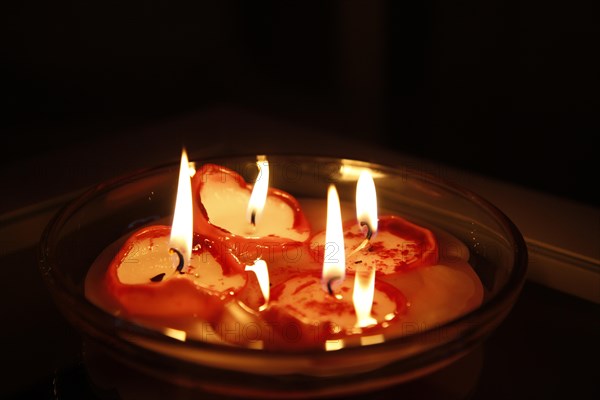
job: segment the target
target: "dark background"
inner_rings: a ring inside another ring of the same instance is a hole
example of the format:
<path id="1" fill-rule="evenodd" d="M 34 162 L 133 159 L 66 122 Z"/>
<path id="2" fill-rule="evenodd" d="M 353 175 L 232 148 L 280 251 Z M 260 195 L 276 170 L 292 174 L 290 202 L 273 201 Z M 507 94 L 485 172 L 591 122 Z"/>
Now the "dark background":
<path id="1" fill-rule="evenodd" d="M 362 139 L 376 145 L 443 162 L 577 200 L 596 205 L 593 136 L 598 133 L 598 30 L 593 17 L 594 0 L 560 1 L 556 0 L 422 1 L 217 2 L 117 1 L 34 1 L 5 3 L 0 14 L 1 35 L 2 165 L 14 164 L 23 154 L 30 158 L 74 142 L 93 142 L 101 136 L 122 135 L 128 128 L 182 115 L 217 105 L 231 105 L 344 137 Z M 282 137 L 281 142 L 299 139 Z"/>
<path id="2" fill-rule="evenodd" d="M 41 230 L 46 221 L 26 222 L 37 216 L 9 211 L 109 178 L 116 170 L 135 165 L 155 166 L 157 136 L 178 142 L 192 136 L 209 147 L 215 136 L 192 130 L 194 121 L 201 121 L 233 142 L 245 134 L 244 124 L 256 121 L 255 131 L 272 119 L 271 131 L 281 129 L 277 145 L 292 147 L 306 137 L 291 132 L 313 131 L 445 163 L 598 207 L 596 152 L 590 138 L 600 133 L 599 109 L 597 0 L 329 1 L 259 2 L 201 1 L 35 1 L 5 2 L 0 7 L 0 194 L 0 223 L 24 219 L 23 232 L 5 233 L 6 238 L 18 240 Z M 598 306 L 528 281 L 514 310 L 485 345 L 485 356 L 478 386 L 469 398 L 598 398 L 598 371 L 581 365 L 598 363 Z M 80 352 L 78 332 L 68 326 L 49 299 L 37 267 L 35 239 L 18 251 L 6 250 L 0 242 L 0 260 L 5 281 L 0 307 L 0 314 L 7 323 L 2 335 L 2 359 L 8 369 L 1 393 L 16 399 L 89 399 L 83 369 L 70 358 Z M 413 398 L 424 398 L 422 388 L 436 389 L 428 380 L 417 384 Z M 409 397 L 394 389 L 369 398 Z M 82 166 L 78 162 L 88 158 L 97 164 L 69 174 Z M 131 151 L 140 162 L 127 164 L 124 157 Z M 178 147 L 172 145 L 170 158 L 175 162 L 179 158 Z M 70 159 L 71 149 L 90 152 Z M 207 112 L 207 119 L 189 117 Z"/>

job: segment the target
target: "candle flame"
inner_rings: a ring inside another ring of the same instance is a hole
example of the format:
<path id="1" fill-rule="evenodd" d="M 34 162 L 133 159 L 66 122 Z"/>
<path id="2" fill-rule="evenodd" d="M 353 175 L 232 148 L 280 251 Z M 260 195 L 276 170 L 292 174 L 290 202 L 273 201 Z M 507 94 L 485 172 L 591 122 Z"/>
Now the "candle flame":
<path id="1" fill-rule="evenodd" d="M 265 261 L 261 259 L 257 259 L 252 266 L 248 265 L 245 268 L 246 271 L 250 271 L 254 272 L 256 276 L 265 302 L 259 309 L 261 311 L 267 307 L 270 295 L 270 285 L 268 269 L 267 265 Z"/>
<path id="2" fill-rule="evenodd" d="M 332 340 L 326 340 L 325 343 L 325 350 L 328 351 L 334 351 L 339 350 L 345 347 L 345 343 L 343 339 L 336 339 Z"/>
<path id="3" fill-rule="evenodd" d="M 331 293 L 343 283 L 345 276 L 345 257 L 344 238 L 339 197 L 335 186 L 331 184 L 328 189 L 327 216 L 324 256 L 322 275 L 323 289 Z"/>
<path id="4" fill-rule="evenodd" d="M 377 335 L 361 336 L 360 338 L 360 342 L 362 346 L 366 346 L 385 342 L 385 336 L 381 334 L 375 334 Z"/>
<path id="5" fill-rule="evenodd" d="M 176 201 L 170 238 L 170 246 L 180 252 L 183 257 L 184 265 L 189 265 L 192 251 L 193 231 L 192 196 L 191 189 L 190 168 L 186 151 L 183 148 L 181 159 Z"/>
<path id="6" fill-rule="evenodd" d="M 374 269 L 369 269 L 369 271 L 357 271 L 355 275 L 355 279 L 353 293 L 353 302 L 357 319 L 356 328 L 363 328 L 378 323 L 375 319 L 371 317 L 371 312 L 374 295 L 375 271 Z"/>
<path id="7" fill-rule="evenodd" d="M 167 327 L 163 329 L 163 333 L 168 336 L 175 339 L 180 341 L 185 342 L 187 337 L 187 333 L 184 331 Z"/>
<path id="8" fill-rule="evenodd" d="M 262 214 L 268 193 L 269 181 L 269 163 L 265 156 L 258 156 L 256 164 L 259 170 L 249 201 L 246 215 L 248 220 L 252 225 L 256 225 Z"/>
<path id="9" fill-rule="evenodd" d="M 378 228 L 377 201 L 375 185 L 371 173 L 367 170 L 363 170 L 359 177 L 356 188 L 356 213 L 358 222 L 361 226 L 366 227 L 367 235 L 367 239 L 370 239 L 375 236 Z"/>
<path id="10" fill-rule="evenodd" d="M 386 174 L 367 168 L 368 163 L 361 163 L 357 166 L 357 162 L 353 160 L 341 160 L 341 165 L 339 171 L 339 180 L 346 182 L 355 182 L 366 169 L 374 178 L 382 178 Z"/>

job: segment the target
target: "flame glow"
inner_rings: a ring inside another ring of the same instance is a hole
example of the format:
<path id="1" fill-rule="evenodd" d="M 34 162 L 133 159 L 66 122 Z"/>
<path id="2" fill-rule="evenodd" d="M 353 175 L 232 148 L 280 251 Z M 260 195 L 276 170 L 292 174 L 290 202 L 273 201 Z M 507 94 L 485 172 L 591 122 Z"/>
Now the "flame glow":
<path id="1" fill-rule="evenodd" d="M 257 156 L 257 166 L 259 170 L 249 201 L 246 214 L 247 220 L 254 225 L 257 224 L 261 216 L 267 198 L 269 183 L 269 163 L 265 156 Z"/>
<path id="2" fill-rule="evenodd" d="M 193 231 L 193 223 L 192 200 L 190 170 L 187 154 L 183 148 L 181 159 L 177 194 L 170 239 L 170 246 L 178 250 L 182 255 L 184 259 L 184 265 L 189 265 L 192 251 Z"/>
<path id="3" fill-rule="evenodd" d="M 333 340 L 326 340 L 325 343 L 325 350 L 328 351 L 334 351 L 339 350 L 345 347 L 345 344 L 343 339 L 337 339 Z"/>
<path id="4" fill-rule="evenodd" d="M 366 224 L 373 237 L 375 236 L 378 228 L 377 201 L 375 185 L 371 174 L 368 170 L 363 170 L 359 177 L 356 188 L 356 213 L 359 224 Z"/>
<path id="5" fill-rule="evenodd" d="M 340 177 L 339 179 L 346 182 L 356 181 L 364 171 L 369 171 L 373 178 L 382 178 L 386 175 L 381 172 L 376 171 L 372 170 L 367 167 L 368 163 L 363 163 L 359 166 L 356 161 L 352 160 L 342 160 L 341 162 L 342 164 L 339 170 Z"/>
<path id="6" fill-rule="evenodd" d="M 245 268 L 246 271 L 250 271 L 254 272 L 256 276 L 265 302 L 258 310 L 263 310 L 267 307 L 270 295 L 270 285 L 268 269 L 266 262 L 263 260 L 259 259 L 254 262 L 253 266 L 247 265 Z"/>
<path id="7" fill-rule="evenodd" d="M 371 312 L 374 295 L 375 271 L 374 269 L 369 269 L 369 271 L 356 272 L 353 293 L 353 302 L 357 319 L 356 326 L 358 328 L 363 328 L 378 323 L 375 319 L 371 317 Z"/>
<path id="8" fill-rule="evenodd" d="M 376 344 L 385 342 L 385 336 L 381 334 L 376 334 L 378 335 L 362 336 L 360 338 L 360 342 L 362 346 L 364 346 Z"/>
<path id="9" fill-rule="evenodd" d="M 344 237 L 339 197 L 335 186 L 331 184 L 328 190 L 326 231 L 325 240 L 324 257 L 322 273 L 322 283 L 324 291 L 334 290 L 342 284 L 345 278 L 345 258 Z"/>
<path id="10" fill-rule="evenodd" d="M 163 329 L 163 333 L 168 336 L 177 340 L 182 341 L 186 341 L 187 333 L 184 331 L 167 327 Z"/>

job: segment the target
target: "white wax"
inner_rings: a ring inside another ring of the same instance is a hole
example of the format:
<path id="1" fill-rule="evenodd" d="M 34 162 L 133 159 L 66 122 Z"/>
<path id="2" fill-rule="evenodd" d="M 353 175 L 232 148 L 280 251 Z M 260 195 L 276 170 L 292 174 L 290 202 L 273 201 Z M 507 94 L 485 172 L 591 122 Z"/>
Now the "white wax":
<path id="1" fill-rule="evenodd" d="M 221 265 L 207 250 L 199 253 L 193 253 L 188 266 L 184 267 L 181 274 L 174 269 L 178 263 L 178 256 L 169 253 L 169 237 L 155 237 L 139 239 L 122 260 L 117 270 L 119 281 L 124 284 L 149 284 L 151 278 L 164 272 L 164 279 L 188 279 L 198 286 L 212 291 L 221 292 L 228 290 L 237 290 L 246 283 L 242 274 L 223 275 Z"/>

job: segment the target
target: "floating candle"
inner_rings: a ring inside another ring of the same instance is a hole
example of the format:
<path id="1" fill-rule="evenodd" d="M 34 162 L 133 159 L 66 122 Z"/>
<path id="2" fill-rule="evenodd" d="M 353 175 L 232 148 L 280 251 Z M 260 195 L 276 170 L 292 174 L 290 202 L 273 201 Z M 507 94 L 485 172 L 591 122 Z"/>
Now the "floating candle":
<path id="1" fill-rule="evenodd" d="M 196 173 L 192 182 L 192 190 L 194 205 L 194 227 L 197 232 L 202 232 L 210 237 L 261 244 L 265 245 L 289 242 L 303 242 L 309 238 L 310 227 L 296 199 L 284 191 L 268 187 L 268 163 L 258 160 L 262 172 L 257 179 L 255 185 L 261 187 L 252 196 L 252 186 L 246 183 L 241 175 L 230 169 L 212 164 L 205 164 Z"/>
<path id="2" fill-rule="evenodd" d="M 348 254 L 348 269 L 352 271 L 356 269 L 373 269 L 379 273 L 388 274 L 398 272 L 406 269 L 436 264 L 438 259 L 438 251 L 436 239 L 430 230 L 417 225 L 397 216 L 391 215 L 378 218 L 378 211 L 375 184 L 370 173 L 366 170 L 361 172 L 356 187 L 356 209 L 357 223 L 347 222 L 343 231 L 343 247 L 340 251 L 341 254 Z M 327 248 L 331 244 L 326 232 L 321 232 L 312 238 L 310 245 L 317 260 L 327 259 Z"/>
<path id="3" fill-rule="evenodd" d="M 265 348 L 288 350 L 302 350 L 308 348 L 318 348 L 327 350 L 340 349 L 353 340 L 353 336 L 359 336 L 353 341 L 360 342 L 360 337 L 382 334 L 389 325 L 398 322 L 400 317 L 406 312 L 406 299 L 400 291 L 391 285 L 380 281 L 374 282 L 374 294 L 372 298 L 356 299 L 359 305 L 363 300 L 367 305 L 371 299 L 373 307 L 369 312 L 370 317 L 358 320 L 352 293 L 360 291 L 353 273 L 339 285 L 333 296 L 322 290 L 322 283 L 319 274 L 307 272 L 293 276 L 272 288 L 270 306 L 263 312 L 263 317 L 273 328 L 272 337 L 265 340 Z M 383 336 L 378 340 L 384 341 Z M 369 323 L 363 324 L 367 319 Z"/>
<path id="4" fill-rule="evenodd" d="M 360 225 L 355 221 L 347 221 L 344 225 L 344 247 L 349 256 L 347 262 L 348 271 L 354 271 L 358 266 L 362 267 L 366 266 L 375 268 L 378 273 L 389 274 L 400 272 L 408 269 L 437 264 L 439 256 L 438 244 L 434 234 L 429 229 L 422 227 L 396 215 L 384 215 L 379 218 L 379 226 L 377 236 L 371 239 L 368 243 L 364 242 L 365 234 Z M 324 259 L 324 243 L 326 243 L 325 232 L 319 232 L 310 241 L 310 247 L 317 261 Z"/>
<path id="5" fill-rule="evenodd" d="M 192 221 L 191 187 L 187 154 L 183 149 L 180 166 L 177 195 L 172 227 L 161 225 L 154 225 L 142 228 L 134 233 L 122 243 L 118 242 L 100 257 L 103 263 L 106 255 L 112 257 L 105 275 L 105 291 L 120 308 L 116 312 L 135 317 L 171 317 L 193 316 L 201 318 L 211 318 L 218 313 L 226 296 L 231 296 L 245 284 L 246 276 L 243 267 L 233 255 L 227 252 L 223 252 L 208 239 L 193 234 Z M 117 251 L 114 257 L 109 253 Z"/>
<path id="6" fill-rule="evenodd" d="M 105 276 L 106 291 L 120 306 L 119 313 L 133 317 L 195 317 L 208 319 L 212 318 L 219 312 L 225 298 L 229 297 L 242 288 L 246 282 L 246 275 L 241 265 L 231 254 L 221 252 L 210 240 L 197 237 L 195 248 L 186 264 L 169 250 L 169 235 L 172 229 L 168 226 L 154 225 L 139 230 L 129 237 L 111 261 Z"/>

